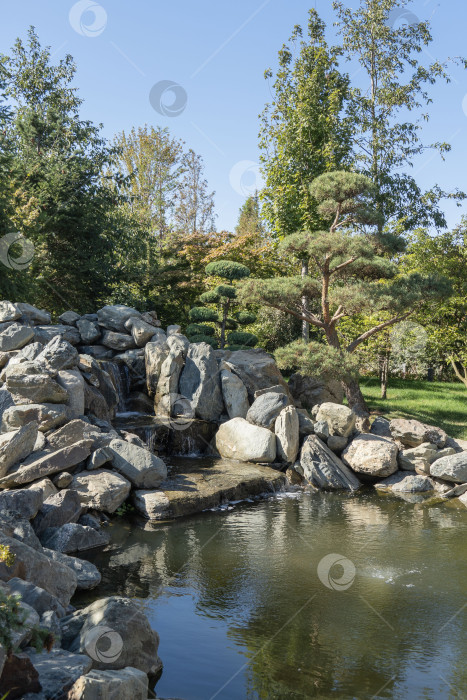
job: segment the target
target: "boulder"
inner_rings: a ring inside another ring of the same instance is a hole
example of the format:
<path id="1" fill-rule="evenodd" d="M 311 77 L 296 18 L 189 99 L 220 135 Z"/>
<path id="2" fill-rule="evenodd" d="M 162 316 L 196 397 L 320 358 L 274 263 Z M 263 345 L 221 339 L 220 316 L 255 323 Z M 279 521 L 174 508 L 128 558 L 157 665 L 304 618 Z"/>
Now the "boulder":
<path id="1" fill-rule="evenodd" d="M 27 654 L 20 652 L 9 654 L 5 660 L 0 683 L 0 693 L 2 698 L 9 698 L 9 700 L 22 699 L 26 698 L 31 693 L 38 693 L 42 687 L 39 681 L 39 675 Z"/>
<path id="2" fill-rule="evenodd" d="M 446 433 L 439 428 L 428 426 L 416 420 L 395 419 L 390 422 L 390 428 L 392 437 L 400 442 L 407 447 L 417 447 L 426 442 L 431 443 L 440 448 L 444 447 L 447 439 Z"/>
<path id="3" fill-rule="evenodd" d="M 23 348 L 28 343 L 34 338 L 34 331 L 32 328 L 15 323 L 14 323 L 0 333 L 0 352 L 6 352 Z"/>
<path id="4" fill-rule="evenodd" d="M 82 473 L 77 475 L 70 486 L 72 489 L 77 491 L 83 506 L 108 513 L 114 513 L 122 504 L 127 498 L 131 489 L 131 483 L 120 475 L 110 471 L 104 470 L 98 470 L 87 474 Z"/>
<path id="5" fill-rule="evenodd" d="M 22 485 L 68 469 L 87 459 L 90 453 L 92 444 L 91 440 L 83 440 L 68 447 L 62 448 L 54 452 L 45 454 L 29 464 L 25 465 L 21 465 L 16 469 L 0 479 L 0 488 L 10 488 L 14 486 Z"/>
<path id="6" fill-rule="evenodd" d="M 179 397 L 178 390 L 178 386 L 181 372 L 184 365 L 186 353 L 182 344 L 172 344 L 168 344 L 169 351 L 161 366 L 155 397 L 155 412 L 157 416 L 171 416 L 173 407 Z"/>
<path id="7" fill-rule="evenodd" d="M 34 361 L 28 361 L 6 367 L 6 387 L 16 404 L 33 404 L 52 403 L 63 404 L 67 402 L 69 397 L 67 391 L 60 385 Z"/>
<path id="8" fill-rule="evenodd" d="M 254 348 L 250 350 L 226 351 L 217 351 L 217 356 L 229 363 L 233 372 L 238 375 L 243 382 L 248 392 L 249 401 L 253 403 L 256 391 L 270 387 L 280 385 L 283 387 L 283 393 L 289 398 L 289 403 L 293 404 L 293 399 L 288 387 L 287 383 L 283 378 L 272 356 L 263 350 Z"/>
<path id="9" fill-rule="evenodd" d="M 55 335 L 45 346 L 36 359 L 37 364 L 44 366 L 46 369 L 56 371 L 75 368 L 77 366 L 79 357 L 78 352 L 73 345 L 60 335 Z"/>
<path id="10" fill-rule="evenodd" d="M 76 326 L 81 316 L 75 312 L 71 310 L 65 312 L 58 317 L 58 320 L 63 324 L 72 326 Z"/>
<path id="11" fill-rule="evenodd" d="M 146 382 L 145 355 L 144 349 L 134 349 L 115 355 L 114 362 L 118 363 L 121 366 L 128 368 L 130 389 L 144 389 Z"/>
<path id="12" fill-rule="evenodd" d="M 57 488 L 56 488 L 51 480 L 47 478 L 45 478 L 34 482 L 21 489 L 22 492 L 35 491 L 39 492 L 42 498 L 42 502 L 52 495 L 58 492 Z M 11 492 L 8 491 L 4 491 L 3 494 Z"/>
<path id="13" fill-rule="evenodd" d="M 327 445 L 333 452 L 337 454 L 341 454 L 343 450 L 344 450 L 348 443 L 348 438 L 340 436 L 334 435 L 330 435 L 327 440 Z"/>
<path id="14" fill-rule="evenodd" d="M 8 584 L 11 594 L 20 596 L 23 602 L 30 606 L 37 612 L 39 616 L 50 610 L 54 611 L 59 618 L 65 616 L 65 609 L 55 596 L 30 582 L 29 582 L 16 577 L 9 580 Z"/>
<path id="15" fill-rule="evenodd" d="M 30 324 L 35 325 L 41 324 L 46 325 L 51 324 L 51 314 L 46 311 L 33 306 L 27 303 L 19 302 L 16 305 L 20 311 L 22 320 Z"/>
<path id="16" fill-rule="evenodd" d="M 328 423 L 325 421 L 316 421 L 313 426 L 313 431 L 322 441 L 326 442 L 330 436 Z M 338 437 L 340 436 L 335 436 Z"/>
<path id="17" fill-rule="evenodd" d="M 122 352 L 136 347 L 136 343 L 133 339 L 133 337 L 125 333 L 120 333 L 108 330 L 105 330 L 103 334 L 101 342 L 103 346 L 107 347 L 119 352 Z"/>
<path id="18" fill-rule="evenodd" d="M 276 419 L 289 402 L 286 394 L 278 394 L 274 392 L 269 392 L 259 396 L 252 404 L 247 413 L 246 420 L 254 425 L 273 430 Z"/>
<path id="19" fill-rule="evenodd" d="M 101 438 L 102 434 L 99 428 L 81 419 L 76 419 L 71 421 L 47 436 L 47 440 L 50 446 L 55 450 L 70 446 L 83 440 L 91 440 L 94 447 Z"/>
<path id="20" fill-rule="evenodd" d="M 299 448 L 299 420 L 296 408 L 292 406 L 288 406 L 284 408 L 276 419 L 274 429 L 276 436 L 276 449 L 277 457 L 282 461 L 289 464 L 295 463 Z"/>
<path id="21" fill-rule="evenodd" d="M 104 421 L 110 422 L 112 416 L 107 401 L 101 392 L 95 387 L 85 383 L 84 389 L 85 409 L 85 414 L 91 414 Z M 113 409 L 112 414 L 115 413 Z"/>
<path id="22" fill-rule="evenodd" d="M 392 440 L 375 435 L 369 434 L 361 434 L 354 438 L 342 454 L 342 461 L 354 471 L 361 474 L 373 477 L 386 477 L 396 472 L 398 467 L 397 463 L 398 449 L 397 445 Z"/>
<path id="23" fill-rule="evenodd" d="M 136 309 L 122 305 L 108 305 L 97 311 L 97 317 L 99 325 L 111 331 L 124 332 L 125 330 L 125 324 L 128 319 L 132 317 L 140 319 L 141 315 Z"/>
<path id="24" fill-rule="evenodd" d="M 461 452 L 453 455 L 444 457 L 435 461 L 430 467 L 430 475 L 434 477 L 440 478 L 446 481 L 457 483 L 467 483 L 467 452 Z"/>
<path id="25" fill-rule="evenodd" d="M 446 442 L 445 447 L 450 448 L 452 448 L 457 452 L 467 451 L 467 440 L 457 439 L 453 439 L 455 438 L 448 437 Z"/>
<path id="26" fill-rule="evenodd" d="M 20 514 L 24 518 L 29 520 L 35 517 L 42 506 L 44 499 L 42 490 L 38 489 L 17 489 L 15 490 L 5 490 L 0 492 L 0 511 L 8 511 Z"/>
<path id="27" fill-rule="evenodd" d="M 32 342 L 27 345 L 20 350 L 15 352 L 14 357 L 11 357 L 10 364 L 14 364 L 25 361 L 33 361 L 39 356 L 43 349 L 44 345 L 38 342 Z"/>
<path id="28" fill-rule="evenodd" d="M 34 449 L 38 433 L 38 425 L 37 421 L 31 421 L 18 430 L 0 434 L 0 478 L 6 475 L 12 466 L 29 456 Z"/>
<path id="29" fill-rule="evenodd" d="M 59 337 L 74 346 L 80 344 L 81 338 L 78 329 L 72 326 L 61 324 L 60 325 L 38 326 L 34 328 L 34 340 L 46 345 L 55 338 Z"/>
<path id="30" fill-rule="evenodd" d="M 432 491 L 434 487 L 433 481 L 428 477 L 421 475 L 417 475 L 407 474 L 407 472 L 396 472 L 396 473 L 387 478 L 382 481 L 375 484 L 375 488 L 380 489 L 386 489 L 397 492 L 406 493 L 414 493 Z"/>
<path id="31" fill-rule="evenodd" d="M 73 474 L 67 471 L 56 474 L 53 478 L 53 482 L 55 486 L 59 489 L 67 489 L 71 483 L 73 479 Z"/>
<path id="32" fill-rule="evenodd" d="M 382 437 L 386 437 L 391 438 L 392 436 L 390 428 L 390 421 L 378 415 L 374 420 L 371 426 L 370 433 Z"/>
<path id="33" fill-rule="evenodd" d="M 43 546 L 53 550 L 67 554 L 74 552 L 84 551 L 98 547 L 106 546 L 109 542 L 110 538 L 108 534 L 90 527 L 81 525 L 77 523 L 68 523 L 59 527 L 55 527 L 47 528 L 42 535 L 41 539 Z"/>
<path id="34" fill-rule="evenodd" d="M 151 310 L 143 313 L 141 315 L 142 320 L 151 325 L 157 328 L 157 327 L 161 326 L 161 323 L 158 319 L 158 318 L 157 314 L 155 310 Z"/>
<path id="35" fill-rule="evenodd" d="M 42 546 L 32 527 L 31 523 L 29 521 L 22 518 L 20 513 L 14 514 L 10 511 L 8 514 L 2 513 L 2 523 L 5 534 L 9 534 L 6 529 L 9 522 L 14 527 L 11 536 L 38 551 L 42 551 Z"/>
<path id="36" fill-rule="evenodd" d="M 85 674 L 91 669 L 92 661 L 87 654 L 74 654 L 61 649 L 54 648 L 49 653 L 39 652 L 31 648 L 26 651 L 29 658 L 39 675 L 39 681 L 42 688 L 42 693 L 38 696 L 38 700 L 58 700 L 66 697 L 67 692 L 73 685 L 77 679 Z"/>
<path id="37" fill-rule="evenodd" d="M 301 440 L 309 435 L 314 434 L 314 421 L 310 417 L 307 410 L 298 408 L 297 412 L 299 420 L 299 434 Z"/>
<path id="38" fill-rule="evenodd" d="M 354 431 L 356 420 L 356 414 L 348 407 L 343 405 L 332 403 L 324 403 L 319 406 L 316 416 L 316 422 L 325 421 L 328 425 L 330 435 L 337 435 L 343 437 L 347 437 Z"/>
<path id="39" fill-rule="evenodd" d="M 43 532 L 48 528 L 52 528 L 59 527 L 68 523 L 76 523 L 79 519 L 83 510 L 81 504 L 78 494 L 72 490 L 63 490 L 58 493 L 48 497 L 43 504 L 33 523 L 36 534 L 40 537 Z"/>
<path id="40" fill-rule="evenodd" d="M 68 398 L 64 401 L 68 408 L 68 415 L 70 419 L 78 418 L 79 416 L 84 415 L 85 407 L 85 384 L 84 379 L 80 371 L 76 369 L 74 370 L 65 370 L 59 371 L 57 379 L 58 383 L 66 392 Z"/>
<path id="41" fill-rule="evenodd" d="M 170 517 L 170 500 L 164 491 L 150 490 L 135 490 L 132 495 L 132 502 L 136 510 L 144 517 L 152 521 L 156 521 L 162 519 L 166 519 Z"/>
<path id="42" fill-rule="evenodd" d="M 101 447 L 91 454 L 89 458 L 86 466 L 87 470 L 92 471 L 98 469 L 107 463 L 112 462 L 114 455 L 112 451 L 106 447 Z"/>
<path id="43" fill-rule="evenodd" d="M 305 441 L 301 450 L 299 463 L 295 465 L 295 468 L 304 479 L 316 488 L 328 490 L 357 490 L 361 485 L 358 479 L 334 453 L 315 435 L 310 435 Z"/>
<path id="44" fill-rule="evenodd" d="M 86 345 L 92 345 L 96 343 L 100 340 L 101 335 L 101 331 L 97 323 L 84 319 L 79 319 L 76 324 L 80 334 L 81 338 L 81 342 Z"/>
<path id="45" fill-rule="evenodd" d="M 223 403 L 218 366 L 214 351 L 208 343 L 197 343 L 189 346 L 183 370 L 180 377 L 179 386 L 179 393 L 189 401 L 196 417 L 202 420 L 211 421 L 218 421 L 223 411 Z"/>
<path id="46" fill-rule="evenodd" d="M 343 402 L 344 394 L 341 383 L 337 380 L 333 380 L 326 382 L 317 378 L 308 376 L 304 376 L 298 373 L 294 373 L 289 379 L 288 386 L 293 398 L 298 405 L 304 408 L 311 409 L 315 404 L 330 403 L 339 404 Z"/>
<path id="47" fill-rule="evenodd" d="M 167 327 L 167 337 L 181 333 L 181 326 L 176 324 L 172 324 Z"/>
<path id="48" fill-rule="evenodd" d="M 154 335 L 155 331 L 155 327 L 152 325 L 147 323 L 140 318 L 134 317 L 130 317 L 130 319 L 126 322 L 125 327 L 130 332 L 137 347 L 144 347 L 151 339 Z"/>
<path id="49" fill-rule="evenodd" d="M 28 645 L 32 639 L 35 630 L 39 627 L 40 621 L 40 617 L 36 610 L 25 602 L 23 601 L 19 601 L 20 615 L 23 617 L 24 621 L 20 628 L 12 633 L 12 648 L 15 649 L 21 648 L 22 649 Z M 5 584 L 5 593 L 9 588 L 9 584 Z M 0 667 L 0 678 L 2 672 Z"/>
<path id="50" fill-rule="evenodd" d="M 68 693 L 67 700 L 148 700 L 148 677 L 146 673 L 135 668 L 128 667 L 120 670 L 94 670 L 78 679 Z"/>
<path id="51" fill-rule="evenodd" d="M 429 469 L 430 465 L 435 459 L 438 452 L 437 446 L 427 442 L 414 448 L 406 449 L 400 451 L 398 457 L 399 469 L 407 471 L 415 471 L 420 474 L 420 473 L 429 475 L 430 471 Z"/>
<path id="52" fill-rule="evenodd" d="M 93 669 L 122 669 L 129 666 L 154 675 L 161 669 L 162 665 L 158 655 L 159 638 L 157 632 L 153 631 L 144 613 L 130 599 L 119 597 L 109 597 L 97 601 L 62 620 L 62 645 L 73 652 L 87 652 L 91 658 Z M 109 649 L 109 644 L 115 645 L 113 659 L 104 653 Z"/>
<path id="53" fill-rule="evenodd" d="M 248 392 L 240 377 L 233 373 L 229 368 L 227 363 L 223 363 L 223 367 L 220 373 L 221 385 L 223 400 L 227 412 L 230 419 L 238 417 L 245 418 L 249 409 Z"/>
<path id="54" fill-rule="evenodd" d="M 0 301 L 0 323 L 19 320 L 22 314 L 18 306 L 8 301 Z"/>
<path id="55" fill-rule="evenodd" d="M 95 344 L 97 345 L 82 345 L 79 349 L 81 354 L 89 356 L 97 360 L 100 359 L 112 359 L 116 353 L 114 351 L 101 345 Z"/>
<path id="56" fill-rule="evenodd" d="M 50 549 L 44 548 L 43 553 L 51 560 L 66 566 L 73 571 L 77 579 L 77 590 L 89 590 L 95 588 L 101 581 L 101 574 L 95 565 L 85 560 L 56 551 Z"/>
<path id="57" fill-rule="evenodd" d="M 164 339 L 156 342 L 151 341 L 145 345 L 145 362 L 147 386 L 148 393 L 151 397 L 155 395 L 162 365 L 169 353 L 169 347 Z"/>
<path id="58" fill-rule="evenodd" d="M 113 468 L 130 481 L 133 486 L 144 489 L 149 488 L 157 488 L 167 476 L 167 469 L 165 464 L 161 459 L 154 455 L 148 450 L 122 440 L 112 440 L 107 449 L 112 455 Z"/>
<path id="59" fill-rule="evenodd" d="M 217 450 L 222 457 L 233 459 L 246 462 L 262 462 L 267 463 L 274 462 L 276 455 L 276 442 L 275 435 L 269 430 L 265 428 L 253 425 L 241 417 L 237 417 L 230 420 L 220 426 L 215 438 L 215 445 Z"/>
<path id="60" fill-rule="evenodd" d="M 43 553 L 11 537 L 7 537 L 0 533 L 0 544 L 8 547 L 15 556 L 15 560 L 10 568 L 4 562 L 0 562 L 0 580 L 5 581 L 17 577 L 34 584 L 45 590 L 56 598 L 64 608 L 68 607 L 71 598 L 77 587 L 77 579 L 75 573 L 69 568 L 58 562 L 53 562 Z"/>
<path id="61" fill-rule="evenodd" d="M 67 420 L 67 407 L 62 404 L 47 404 L 32 404 L 13 406 L 6 409 L 3 414 L 1 429 L 2 433 L 18 429 L 31 422 L 37 422 L 41 432 L 45 432 L 64 424 Z"/>

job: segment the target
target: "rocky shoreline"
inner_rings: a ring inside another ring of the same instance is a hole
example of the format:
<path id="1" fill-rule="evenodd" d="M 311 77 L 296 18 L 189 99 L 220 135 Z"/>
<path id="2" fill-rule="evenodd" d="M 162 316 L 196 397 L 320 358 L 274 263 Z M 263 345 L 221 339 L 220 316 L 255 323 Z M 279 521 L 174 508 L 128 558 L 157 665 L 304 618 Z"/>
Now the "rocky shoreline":
<path id="1" fill-rule="evenodd" d="M 0 543 L 14 560 L 0 560 L 0 593 L 19 596 L 25 621 L 14 635 L 12 654 L 0 645 L 0 697 L 37 699 L 147 698 L 163 665 L 158 656 L 158 635 L 132 600 L 116 597 L 101 599 L 81 610 L 72 608 L 73 594 L 98 587 L 101 579 L 98 569 L 78 554 L 107 545 L 112 516 L 131 508 L 151 523 L 192 514 L 224 503 L 286 488 L 356 491 L 364 485 L 415 502 L 457 498 L 460 506 L 467 506 L 467 441 L 451 439 L 442 429 L 412 420 L 376 418 L 369 432 L 361 432 L 356 414 L 342 404 L 340 386 L 294 375 L 287 385 L 270 355 L 260 350 L 214 350 L 205 343 L 191 344 L 177 325 L 162 331 L 155 312 L 142 313 L 125 306 L 113 306 L 82 316 L 68 310 L 53 325 L 51 315 L 28 304 L 0 302 Z M 204 456 L 202 465 L 196 460 L 180 469 L 166 468 L 172 454 Z M 49 633 L 49 651 L 37 652 L 31 645 L 38 632 Z"/>

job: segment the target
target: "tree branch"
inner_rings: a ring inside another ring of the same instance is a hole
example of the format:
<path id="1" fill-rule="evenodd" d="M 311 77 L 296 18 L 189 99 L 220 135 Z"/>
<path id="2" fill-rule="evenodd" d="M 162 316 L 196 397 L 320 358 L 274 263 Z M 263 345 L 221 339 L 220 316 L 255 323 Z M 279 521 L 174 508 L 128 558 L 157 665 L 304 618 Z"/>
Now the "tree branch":
<path id="1" fill-rule="evenodd" d="M 340 270 L 343 269 L 357 260 L 357 256 L 352 257 L 346 261 L 338 265 L 334 268 L 329 271 L 330 276 L 331 275 Z"/>
<path id="2" fill-rule="evenodd" d="M 324 323 L 317 318 L 314 314 L 304 315 L 303 313 L 297 312 L 284 306 L 277 305 L 267 301 L 263 301 L 263 303 L 271 308 L 290 314 L 303 321 L 305 321 L 319 328 L 324 328 Z"/>
<path id="3" fill-rule="evenodd" d="M 461 374 L 453 357 L 451 356 L 449 359 L 456 375 L 459 380 L 467 387 L 467 367 L 463 366 L 464 374 L 464 378 Z"/>
<path id="4" fill-rule="evenodd" d="M 394 317 L 388 321 L 380 324 L 367 331 L 361 335 L 351 343 L 347 346 L 346 350 L 351 353 L 363 342 L 372 336 L 376 333 L 407 318 L 413 312 L 411 311 L 403 315 Z"/>

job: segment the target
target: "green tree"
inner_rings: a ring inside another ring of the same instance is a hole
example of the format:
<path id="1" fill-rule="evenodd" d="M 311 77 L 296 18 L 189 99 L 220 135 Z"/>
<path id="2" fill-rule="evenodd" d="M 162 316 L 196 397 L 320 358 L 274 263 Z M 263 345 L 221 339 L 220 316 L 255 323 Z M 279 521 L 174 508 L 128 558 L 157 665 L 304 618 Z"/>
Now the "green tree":
<path id="1" fill-rule="evenodd" d="M 229 346 L 253 347 L 257 341 L 256 336 L 248 332 L 237 331 L 238 325 L 248 325 L 256 321 L 256 315 L 246 311 L 237 311 L 234 318 L 229 315 L 238 303 L 237 289 L 233 284 L 234 280 L 240 280 L 250 276 L 250 270 L 242 264 L 229 260 L 220 260 L 209 263 L 205 270 L 207 276 L 215 280 L 216 286 L 200 296 L 200 300 L 209 306 L 191 308 L 188 316 L 192 322 L 185 331 L 192 342 L 209 342 L 217 346 L 217 342 L 213 338 L 213 328 L 205 325 L 210 322 L 215 324 L 219 330 L 219 338 L 221 350 L 225 347 L 226 339 L 226 329 L 231 331 L 228 335 Z"/>
<path id="2" fill-rule="evenodd" d="M 204 166 L 202 157 L 190 149 L 184 155 L 182 160 L 183 174 L 176 190 L 174 218 L 174 226 L 176 230 L 189 234 L 201 233 L 208 234 L 215 230 L 214 192 L 209 192 L 208 184 L 204 176 Z"/>
<path id="3" fill-rule="evenodd" d="M 241 285 L 240 300 L 261 303 L 305 320 L 320 331 L 326 343 L 297 341 L 275 353 L 281 367 L 297 368 L 306 374 L 315 374 L 341 379 L 350 406 L 364 416 L 369 414 L 358 383 L 358 363 L 354 353 L 361 344 L 376 334 L 408 317 L 424 301 L 432 297 L 436 298 L 449 292 L 449 285 L 438 277 L 415 274 L 402 277 L 389 257 L 403 247 L 403 240 L 391 234 L 371 233 L 366 230 L 371 223 L 375 229 L 379 218 L 367 203 L 372 191 L 372 183 L 363 175 L 339 171 L 319 176 L 310 186 L 312 196 L 318 203 L 318 214 L 330 223 L 328 230 L 299 233 L 286 237 L 280 246 L 290 255 L 307 257 L 310 273 L 305 276 L 265 280 L 247 279 Z M 340 330 L 341 320 L 347 317 L 378 312 L 389 315 L 388 319 L 377 321 L 375 325 L 344 345 Z M 319 303 L 319 312 L 304 311 L 301 301 L 304 294 Z"/>
<path id="4" fill-rule="evenodd" d="M 447 196 L 460 200 L 466 196 L 457 190 L 449 195 L 436 186 L 424 194 L 408 171 L 417 156 L 431 150 L 443 155 L 451 149 L 448 143 L 424 144 L 421 133 L 422 126 L 429 118 L 428 107 L 432 101 L 427 88 L 439 80 L 451 81 L 444 65 L 436 60 L 425 66 L 419 59 L 421 54 L 429 55 L 427 47 L 432 43 L 429 23 L 425 21 L 398 22 L 397 18 L 411 5 L 411 0 L 361 0 L 357 9 L 346 7 L 342 2 L 336 0 L 332 3 L 338 17 L 338 26 L 346 59 L 358 63 L 360 70 L 356 74 L 360 85 L 352 85 L 350 92 L 350 109 L 356 166 L 371 179 L 375 186 L 374 195 L 375 206 L 381 214 L 380 225 L 402 221 L 405 231 L 420 226 L 434 225 L 438 228 L 446 226 L 445 217 L 439 206 L 440 198 Z"/>

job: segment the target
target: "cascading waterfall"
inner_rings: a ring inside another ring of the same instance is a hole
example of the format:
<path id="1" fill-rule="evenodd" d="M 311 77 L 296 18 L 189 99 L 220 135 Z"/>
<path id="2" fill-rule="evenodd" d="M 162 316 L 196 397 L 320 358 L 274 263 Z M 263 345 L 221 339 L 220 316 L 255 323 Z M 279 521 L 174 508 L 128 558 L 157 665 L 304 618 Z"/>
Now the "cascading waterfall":
<path id="1" fill-rule="evenodd" d="M 117 363 L 108 361 L 108 362 L 102 363 L 104 370 L 110 375 L 118 396 L 117 413 L 125 413 L 127 406 L 127 401 L 130 391 L 130 374 L 127 365 L 123 363 Z"/>

